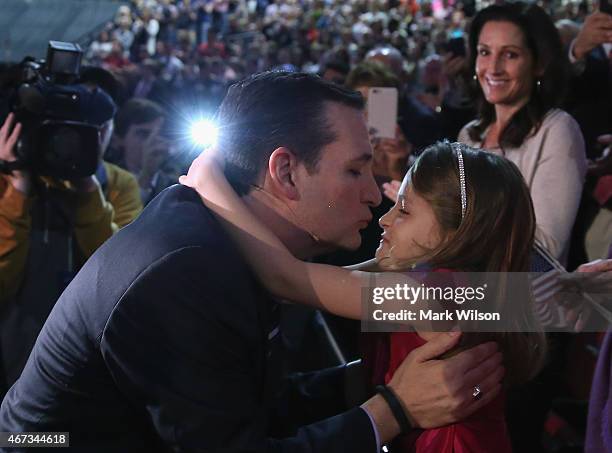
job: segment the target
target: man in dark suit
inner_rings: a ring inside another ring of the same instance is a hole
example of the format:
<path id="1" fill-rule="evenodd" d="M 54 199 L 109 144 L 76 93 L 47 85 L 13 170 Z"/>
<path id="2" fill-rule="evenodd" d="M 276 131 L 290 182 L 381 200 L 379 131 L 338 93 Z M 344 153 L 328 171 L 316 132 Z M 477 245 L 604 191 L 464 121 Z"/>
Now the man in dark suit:
<path id="1" fill-rule="evenodd" d="M 21 377 L 11 389 L 0 408 L 0 432 L 69 431 L 72 450 L 113 452 L 200 451 L 374 452 L 409 425 L 426 428 L 451 423 L 487 404 L 499 391 L 503 368 L 495 344 L 484 344 L 445 360 L 434 359 L 457 344 L 457 335 L 444 335 L 411 353 L 388 384 L 397 403 L 392 409 L 380 394 L 342 413 L 344 366 L 281 383 L 275 359 L 278 340 L 277 303 L 263 291 L 226 234 L 192 189 L 174 185 L 151 202 L 141 216 L 100 248 L 60 297 L 45 325 Z M 362 97 L 311 75 L 274 72 L 257 75 L 232 86 L 219 111 L 220 136 L 219 148 L 224 150 L 227 175 L 253 211 L 272 229 L 297 256 L 304 257 L 337 247 L 356 248 L 360 244 L 359 229 L 370 219 L 370 208 L 381 201 L 371 171 L 371 150 L 362 113 Z M 472 398 L 474 386 L 479 385 L 482 398 Z"/>

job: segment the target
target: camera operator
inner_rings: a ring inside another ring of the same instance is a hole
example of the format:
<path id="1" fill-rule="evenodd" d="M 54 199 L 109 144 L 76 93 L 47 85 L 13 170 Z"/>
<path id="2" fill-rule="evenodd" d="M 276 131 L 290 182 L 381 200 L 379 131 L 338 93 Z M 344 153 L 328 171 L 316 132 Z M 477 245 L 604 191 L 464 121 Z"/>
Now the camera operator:
<path id="1" fill-rule="evenodd" d="M 113 130 L 113 118 L 116 110 L 114 102 L 102 89 L 87 88 L 74 113 L 76 118 L 98 128 L 98 163 L 95 175 L 66 180 L 38 175 L 29 169 L 13 170 L 11 174 L 0 174 L 0 305 L 2 312 L 0 319 L 0 345 L 7 388 L 3 390 L 3 394 L 20 375 L 38 334 L 58 297 L 88 257 L 117 230 L 131 222 L 142 209 L 137 181 L 130 173 L 102 160 L 102 155 L 108 146 Z M 0 159 L 10 163 L 17 161 L 16 150 L 20 137 L 27 135 L 11 112 L 0 129 Z"/>

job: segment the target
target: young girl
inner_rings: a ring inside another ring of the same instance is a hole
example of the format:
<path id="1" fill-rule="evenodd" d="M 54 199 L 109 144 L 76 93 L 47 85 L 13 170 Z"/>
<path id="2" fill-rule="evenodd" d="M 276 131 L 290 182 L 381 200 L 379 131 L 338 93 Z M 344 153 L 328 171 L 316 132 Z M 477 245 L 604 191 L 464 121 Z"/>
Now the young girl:
<path id="1" fill-rule="evenodd" d="M 433 145 L 422 153 L 404 179 L 396 205 L 380 220 L 384 233 L 374 261 L 361 266 L 384 272 L 372 272 L 304 262 L 293 257 L 280 241 L 254 217 L 231 188 L 214 159 L 203 155 L 196 160 L 187 177 L 182 177 L 181 182 L 197 189 L 204 201 L 226 224 L 265 287 L 274 295 L 297 302 L 316 306 L 341 316 L 359 319 L 362 311 L 362 289 L 374 276 L 378 286 L 394 286 L 399 282 L 414 282 L 407 270 L 417 266 L 435 271 L 490 272 L 527 272 L 535 225 L 533 210 L 528 190 L 516 166 L 503 158 L 458 144 L 444 142 Z M 511 452 L 510 441 L 505 427 L 503 396 L 460 423 L 442 428 L 413 432 L 395 441 L 400 451 L 433 452 Z M 528 379 L 539 370 L 544 354 L 544 341 L 532 314 L 531 299 L 525 296 L 520 302 L 523 306 L 513 307 L 517 317 L 512 330 L 519 333 L 464 334 L 466 346 L 491 339 L 499 342 L 505 359 L 507 383 L 514 384 Z M 372 385 L 386 383 L 409 352 L 440 333 L 421 330 L 372 336 L 365 359 Z M 474 397 L 478 397 L 481 389 L 474 387 Z"/>

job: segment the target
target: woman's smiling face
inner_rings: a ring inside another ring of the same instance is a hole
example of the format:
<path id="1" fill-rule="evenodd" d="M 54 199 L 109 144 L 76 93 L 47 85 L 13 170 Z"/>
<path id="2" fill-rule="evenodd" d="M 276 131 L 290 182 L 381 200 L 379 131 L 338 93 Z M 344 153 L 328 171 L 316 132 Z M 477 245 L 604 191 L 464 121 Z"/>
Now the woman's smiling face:
<path id="1" fill-rule="evenodd" d="M 514 106 L 524 104 L 530 97 L 535 78 L 534 59 L 521 29 L 513 23 L 505 21 L 489 21 L 483 27 L 479 35 L 475 71 L 486 100 L 490 103 L 496 105 Z"/>

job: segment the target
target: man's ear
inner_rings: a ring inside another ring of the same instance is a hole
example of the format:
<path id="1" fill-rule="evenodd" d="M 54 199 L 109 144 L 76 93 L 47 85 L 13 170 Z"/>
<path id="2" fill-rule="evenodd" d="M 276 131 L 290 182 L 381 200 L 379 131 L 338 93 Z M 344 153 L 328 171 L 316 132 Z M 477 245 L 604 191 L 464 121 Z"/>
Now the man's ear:
<path id="1" fill-rule="evenodd" d="M 274 190 L 291 200 L 297 200 L 299 197 L 299 193 L 295 184 L 294 175 L 298 165 L 298 162 L 294 154 L 287 147 L 279 147 L 273 151 L 268 162 L 268 169 L 270 176 L 270 181 Z"/>

